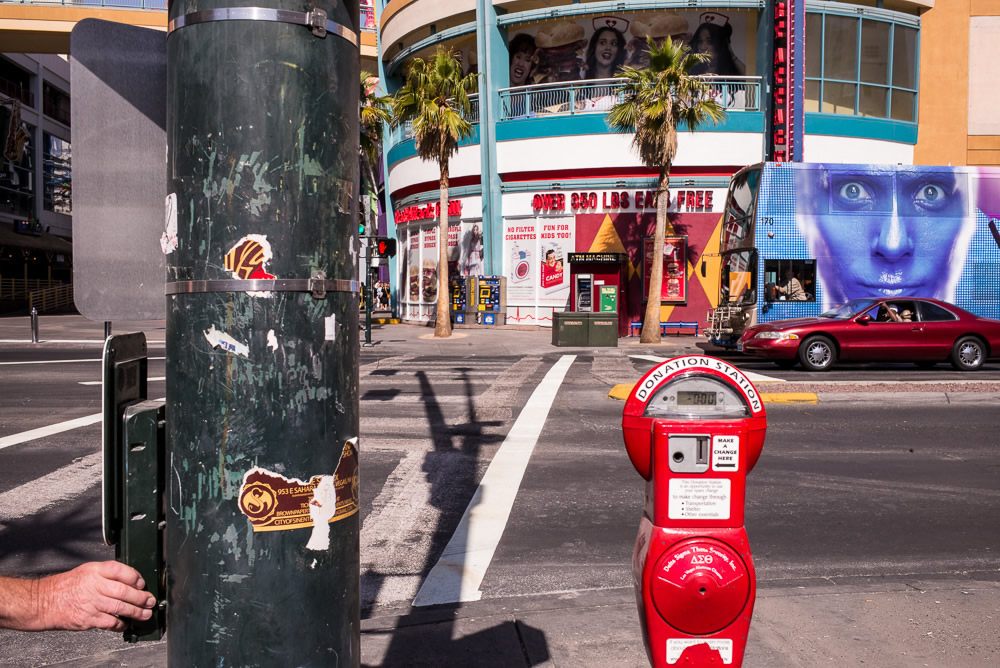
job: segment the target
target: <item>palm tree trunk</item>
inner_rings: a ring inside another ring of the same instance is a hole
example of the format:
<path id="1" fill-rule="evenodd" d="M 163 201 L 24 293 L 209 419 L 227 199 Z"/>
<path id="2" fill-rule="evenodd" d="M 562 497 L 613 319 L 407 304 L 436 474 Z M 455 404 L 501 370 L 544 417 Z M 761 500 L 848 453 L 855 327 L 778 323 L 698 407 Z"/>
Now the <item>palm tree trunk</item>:
<path id="1" fill-rule="evenodd" d="M 434 337 L 450 337 L 452 332 L 449 303 L 450 299 L 448 269 L 448 190 L 449 186 L 448 159 L 444 158 L 439 161 L 440 169 L 440 185 L 438 245 L 439 254 L 438 271 L 437 309 Z"/>
<path id="2" fill-rule="evenodd" d="M 659 343 L 661 339 L 660 318 L 663 272 L 663 252 L 668 198 L 669 166 L 665 166 L 661 172 L 656 197 L 656 218 L 652 257 L 652 264 L 648 289 L 647 302 L 640 338 L 640 343 Z"/>

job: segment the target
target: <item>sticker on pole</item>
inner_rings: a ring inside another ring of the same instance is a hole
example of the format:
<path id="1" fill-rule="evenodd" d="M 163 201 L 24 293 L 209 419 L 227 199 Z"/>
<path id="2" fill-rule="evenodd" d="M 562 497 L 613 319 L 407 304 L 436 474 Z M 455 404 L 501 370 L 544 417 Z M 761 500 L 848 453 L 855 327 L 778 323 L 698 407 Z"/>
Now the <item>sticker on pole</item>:
<path id="1" fill-rule="evenodd" d="M 711 519 L 724 520 L 730 518 L 731 498 L 731 481 L 726 478 L 717 479 L 713 478 L 676 478 L 669 481 L 668 515 L 670 519 L 682 520 L 695 519 Z"/>
<path id="2" fill-rule="evenodd" d="M 702 639 L 696 638 L 672 638 L 667 640 L 666 660 L 668 664 L 676 664 L 686 653 L 685 662 L 692 661 L 700 663 L 700 659 L 710 661 L 719 656 L 724 664 L 732 664 L 733 658 L 733 640 L 729 639 L 713 638 Z M 701 644 L 705 647 L 695 647 Z"/>
<path id="3" fill-rule="evenodd" d="M 250 521 L 254 532 L 286 530 L 313 527 L 314 519 L 325 524 L 334 522 L 356 514 L 359 508 L 357 438 L 352 438 L 345 443 L 340 458 L 333 475 L 314 475 L 307 481 L 283 476 L 275 472 L 255 467 L 245 473 L 239 496 L 239 509 Z"/>
<path id="4" fill-rule="evenodd" d="M 713 435 L 712 440 L 712 466 L 713 470 L 718 471 L 737 472 L 739 469 L 739 435 Z"/>

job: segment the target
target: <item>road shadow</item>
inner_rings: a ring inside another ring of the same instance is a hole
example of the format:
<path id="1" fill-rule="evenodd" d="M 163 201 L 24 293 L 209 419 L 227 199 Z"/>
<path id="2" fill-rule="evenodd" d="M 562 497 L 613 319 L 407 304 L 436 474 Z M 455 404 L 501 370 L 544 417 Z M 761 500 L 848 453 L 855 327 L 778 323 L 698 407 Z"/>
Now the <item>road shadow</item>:
<path id="1" fill-rule="evenodd" d="M 97 486 L 92 490 L 71 501 L 63 502 L 47 510 L 19 518 L 0 520 L 0 572 L 25 576 L 44 575 L 74 567 L 88 560 L 114 558 L 112 549 L 104 545 L 102 537 L 100 493 Z"/>
<path id="2" fill-rule="evenodd" d="M 485 428 L 503 426 L 503 421 L 481 421 L 477 414 L 474 390 L 469 367 L 454 367 L 463 385 L 467 419 L 450 426 L 426 372 L 417 372 L 433 449 L 425 455 L 422 470 L 431 486 L 429 503 L 439 511 L 439 522 L 433 530 L 431 545 L 420 571 L 422 583 L 454 535 L 470 499 L 474 498 L 478 486 L 480 453 L 483 446 L 503 441 L 504 434 L 485 434 Z M 427 608 L 415 608 L 398 619 L 391 633 L 381 663 L 375 664 L 383 667 L 444 666 L 531 666 L 549 660 L 544 633 L 532 627 L 510 620 L 456 639 L 455 617 L 462 603 Z M 385 575 L 368 571 L 362 574 L 363 589 L 372 588 L 374 601 L 385 579 Z M 451 610 L 451 614 L 428 623 L 427 610 L 443 608 Z M 460 554 L 464 546 L 453 542 L 449 547 Z M 373 642 L 373 635 L 364 637 L 361 642 Z"/>

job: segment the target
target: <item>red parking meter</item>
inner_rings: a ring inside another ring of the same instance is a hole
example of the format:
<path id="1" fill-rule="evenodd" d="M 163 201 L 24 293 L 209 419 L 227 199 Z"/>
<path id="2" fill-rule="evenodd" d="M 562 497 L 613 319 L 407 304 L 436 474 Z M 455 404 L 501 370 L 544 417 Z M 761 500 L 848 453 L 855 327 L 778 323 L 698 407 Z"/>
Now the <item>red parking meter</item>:
<path id="1" fill-rule="evenodd" d="M 633 553 L 633 580 L 647 654 L 653 667 L 672 665 L 699 666 L 742 665 L 756 591 L 755 573 L 744 524 L 746 476 L 759 459 L 766 434 L 766 416 L 760 395 L 746 376 L 727 362 L 711 357 L 695 355 L 675 358 L 653 368 L 636 385 L 625 404 L 622 425 L 627 452 L 635 468 L 646 481 L 645 505 Z"/>

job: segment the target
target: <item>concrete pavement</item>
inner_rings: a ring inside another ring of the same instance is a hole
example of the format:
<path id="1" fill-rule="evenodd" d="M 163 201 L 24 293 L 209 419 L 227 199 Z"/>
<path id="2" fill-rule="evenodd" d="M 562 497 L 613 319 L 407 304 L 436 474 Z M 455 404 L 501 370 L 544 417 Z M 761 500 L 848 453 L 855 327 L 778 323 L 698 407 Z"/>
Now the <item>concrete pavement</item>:
<path id="1" fill-rule="evenodd" d="M 868 581 L 799 587 L 792 583 L 760 587 L 744 665 L 749 667 L 838 666 L 992 666 L 1000 663 L 1000 644 L 995 639 L 995 622 L 1000 612 L 1000 586 L 994 574 L 954 573 L 954 579 L 935 581 Z M 567 592 L 543 592 L 529 596 L 423 608 L 379 609 L 362 621 L 362 666 L 647 666 L 632 591 L 627 587 Z M 659 346 L 642 346 L 625 338 L 619 348 L 589 349 L 556 348 L 550 345 L 550 331 L 460 330 L 448 341 L 434 340 L 430 328 L 408 325 L 389 325 L 375 330 L 376 350 L 381 354 L 518 355 L 571 352 L 606 355 L 644 354 L 664 357 L 701 352 L 691 336 L 669 337 Z M 53 664 L 50 654 L 45 665 L 84 667 L 134 666 L 166 666 L 165 642 L 127 646 L 112 634 L 101 634 L 106 650 L 87 656 L 76 656 L 73 634 L 55 633 L 52 638 L 64 660 Z M 102 345 L 103 325 L 74 316 L 41 317 L 41 345 L 52 349 Z M 27 318 L 0 318 L 0 349 L 23 348 L 30 331 Z M 816 392 L 821 401 L 886 401 L 884 390 L 872 391 Z M 113 332 L 145 330 L 151 346 L 162 340 L 162 323 L 114 323 Z M 0 666 L 42 665 L 9 645 L 0 652 Z M 940 393 L 946 400 L 993 401 L 996 397 L 958 391 Z M 894 393 L 893 400 L 925 401 L 935 398 L 922 391 Z"/>

